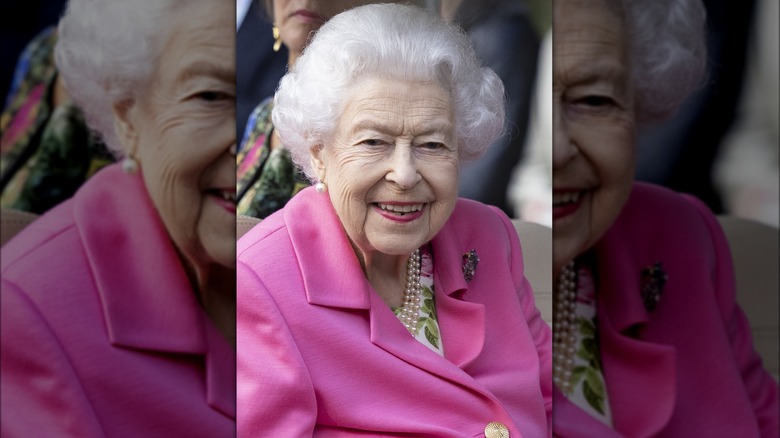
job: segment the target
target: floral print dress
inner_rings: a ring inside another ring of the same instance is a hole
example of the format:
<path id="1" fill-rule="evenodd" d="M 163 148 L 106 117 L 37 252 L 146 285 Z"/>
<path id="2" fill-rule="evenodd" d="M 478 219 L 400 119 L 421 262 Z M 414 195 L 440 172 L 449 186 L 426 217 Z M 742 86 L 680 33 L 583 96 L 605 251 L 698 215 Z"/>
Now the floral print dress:
<path id="1" fill-rule="evenodd" d="M 57 39 L 54 27 L 49 27 L 28 44 L 17 65 L 13 84 L 0 119 L 2 138 L 0 152 L 0 177 L 2 181 L 2 191 L 1 204 L 3 208 L 11 208 L 40 214 L 72 196 L 83 183 L 101 168 L 116 161 L 105 145 L 87 127 L 82 111 L 73 103 L 69 101 L 54 107 L 53 98 L 57 74 L 54 58 L 54 49 Z"/>
<path id="2" fill-rule="evenodd" d="M 288 151 L 282 147 L 271 150 L 271 137 L 274 129 L 271 120 L 273 104 L 272 98 L 268 98 L 258 105 L 249 118 L 237 157 L 237 214 L 263 218 L 282 208 L 294 195 L 310 184 L 302 171 L 295 166 Z"/>
<path id="3" fill-rule="evenodd" d="M 420 273 L 421 295 L 421 303 L 418 320 L 417 331 L 414 337 L 421 343 L 440 355 L 444 357 L 444 351 L 441 338 L 435 304 L 434 287 L 434 275 L 432 253 L 428 245 L 421 248 L 420 261 L 421 269 Z M 399 318 L 401 313 L 401 307 L 393 308 L 394 314 Z"/>
<path id="4" fill-rule="evenodd" d="M 598 323 L 596 313 L 596 303 L 595 282 L 589 267 L 585 265 L 577 267 L 577 299 L 575 324 L 576 350 L 569 391 L 564 393 L 569 400 L 594 417 L 611 427 L 612 419 L 598 342 Z"/>

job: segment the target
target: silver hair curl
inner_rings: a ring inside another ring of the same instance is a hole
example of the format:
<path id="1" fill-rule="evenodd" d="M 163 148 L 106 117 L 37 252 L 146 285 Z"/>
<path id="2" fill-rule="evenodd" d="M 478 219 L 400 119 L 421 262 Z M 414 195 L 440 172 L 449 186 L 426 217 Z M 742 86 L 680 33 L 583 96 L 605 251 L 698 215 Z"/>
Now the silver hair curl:
<path id="1" fill-rule="evenodd" d="M 701 0 L 619 0 L 622 5 L 626 24 L 630 34 L 635 104 L 638 121 L 658 121 L 669 117 L 688 96 L 702 86 L 706 69 L 706 12 Z"/>
<path id="2" fill-rule="evenodd" d="M 394 4 L 374 4 L 356 8 L 337 15 L 320 29 L 293 68 L 282 80 L 275 96 L 272 120 L 283 142 L 295 161 L 311 179 L 315 177 L 309 161 L 309 148 L 325 144 L 333 130 L 355 83 L 363 78 L 374 77 L 437 83 L 450 92 L 455 115 L 457 144 L 462 159 L 475 159 L 501 134 L 504 126 L 504 86 L 493 70 L 481 66 L 467 36 L 463 32 L 432 13 L 414 6 Z"/>
<path id="3" fill-rule="evenodd" d="M 138 91 L 143 89 L 151 74 L 165 42 L 170 35 L 168 30 L 170 19 L 179 2 L 152 0 L 70 0 L 58 28 L 58 40 L 55 50 L 55 58 L 58 70 L 72 99 L 84 111 L 87 124 L 99 135 L 114 154 L 120 157 L 125 155 L 114 128 L 113 103 L 133 99 Z"/>

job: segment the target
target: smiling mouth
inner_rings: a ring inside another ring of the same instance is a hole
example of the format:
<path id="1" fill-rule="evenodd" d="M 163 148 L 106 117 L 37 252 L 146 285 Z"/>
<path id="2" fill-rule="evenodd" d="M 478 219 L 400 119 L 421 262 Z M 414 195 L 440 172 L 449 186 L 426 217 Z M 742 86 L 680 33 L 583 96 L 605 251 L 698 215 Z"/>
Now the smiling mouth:
<path id="1" fill-rule="evenodd" d="M 236 203 L 236 192 L 233 190 L 210 189 L 206 191 L 210 194 L 232 203 Z"/>
<path id="2" fill-rule="evenodd" d="M 374 203 L 378 208 L 384 211 L 398 215 L 403 216 L 407 214 L 415 213 L 421 211 L 424 205 L 425 204 L 410 204 L 402 205 L 396 204 Z"/>
<path id="3" fill-rule="evenodd" d="M 567 206 L 567 205 L 576 204 L 579 200 L 581 196 L 581 192 L 577 191 L 577 192 L 572 191 L 570 192 L 553 193 L 553 208 Z"/>

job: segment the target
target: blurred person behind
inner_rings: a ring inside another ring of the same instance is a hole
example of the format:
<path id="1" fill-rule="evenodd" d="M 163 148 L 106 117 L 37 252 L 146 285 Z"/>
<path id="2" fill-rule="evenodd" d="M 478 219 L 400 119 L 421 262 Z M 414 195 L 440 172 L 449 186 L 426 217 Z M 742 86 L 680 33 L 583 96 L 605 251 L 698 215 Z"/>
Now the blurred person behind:
<path id="1" fill-rule="evenodd" d="M 39 218 L 2 247 L 0 398 L 2 405 L 2 435 L 10 437 L 45 436 L 198 436 L 219 437 L 235 435 L 235 240 L 234 9 L 213 1 L 138 1 L 72 0 L 61 22 L 55 60 L 70 96 L 84 110 L 87 121 L 121 161 L 96 173 L 70 198 Z"/>
<path id="2" fill-rule="evenodd" d="M 0 206 L 40 214 L 72 196 L 81 185 L 96 172 L 116 159 L 103 142 L 89 131 L 81 109 L 70 98 L 54 61 L 54 51 L 57 40 L 57 28 L 52 26 L 43 30 L 27 45 L 16 66 L 15 79 L 0 118 L 1 143 L 0 154 Z"/>
<path id="3" fill-rule="evenodd" d="M 536 81 L 528 132 L 520 163 L 515 167 L 508 192 L 508 196 L 516 217 L 552 227 L 552 125 L 553 121 L 552 108 L 552 30 L 545 35 L 541 45 L 539 65 Z"/>
<path id="4" fill-rule="evenodd" d="M 507 215 L 512 215 L 513 211 L 507 200 L 507 192 L 513 170 L 520 161 L 526 139 L 531 98 L 536 73 L 539 44 L 539 37 L 529 17 L 528 8 L 523 0 L 441 0 L 441 11 L 444 18 L 460 26 L 468 35 L 481 62 L 496 72 L 506 87 L 506 118 L 505 133 L 477 160 L 463 164 L 459 179 L 459 195 L 501 208 Z"/>
<path id="5" fill-rule="evenodd" d="M 279 81 L 286 72 L 288 57 L 287 47 L 282 44 L 274 51 L 273 17 L 268 17 L 264 0 L 236 0 L 237 8 L 236 61 L 236 80 L 237 92 L 236 115 L 236 126 L 237 138 L 241 138 L 245 131 L 247 120 L 259 102 L 273 95 Z"/>
<path id="6" fill-rule="evenodd" d="M 558 0 L 554 5 L 553 94 L 553 264 L 555 288 L 553 326 L 554 432 L 561 437 L 732 436 L 778 436 L 778 384 L 767 372 L 754 348 L 749 323 L 736 302 L 734 274 L 728 243 L 715 216 L 699 199 L 633 180 L 636 125 L 670 116 L 684 99 L 699 86 L 706 62 L 704 8 L 699 0 L 636 1 L 628 0 Z"/>
<path id="7" fill-rule="evenodd" d="M 780 54 L 777 18 L 779 13 L 777 0 L 758 0 L 754 16 L 754 24 L 742 94 L 735 124 L 725 137 L 715 164 L 715 186 L 720 190 L 726 212 L 731 215 L 756 220 L 776 227 L 780 225 L 780 100 L 775 97 L 780 96 Z"/>

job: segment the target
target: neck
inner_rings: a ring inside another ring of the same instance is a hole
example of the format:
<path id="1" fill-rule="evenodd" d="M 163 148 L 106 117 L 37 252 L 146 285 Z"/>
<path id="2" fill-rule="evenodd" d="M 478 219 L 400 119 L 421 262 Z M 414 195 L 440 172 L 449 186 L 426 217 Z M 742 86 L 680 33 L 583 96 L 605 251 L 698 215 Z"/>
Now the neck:
<path id="1" fill-rule="evenodd" d="M 371 253 L 364 253 L 357 249 L 356 250 L 361 266 L 369 282 L 386 304 L 391 307 L 398 307 L 402 305 L 404 292 L 406 287 L 406 272 L 409 255 L 390 255 L 379 253 L 375 251 Z"/>
<path id="2" fill-rule="evenodd" d="M 288 57 L 288 71 L 291 71 L 295 63 L 301 54 L 301 52 L 295 52 L 291 50 L 288 49 L 289 56 Z"/>
<path id="3" fill-rule="evenodd" d="M 207 316 L 221 334 L 234 348 L 236 344 L 236 269 L 212 263 L 199 267 L 194 263 L 188 260 L 179 249 L 179 256 L 182 261 L 194 293 Z"/>
<path id="4" fill-rule="evenodd" d="M 205 272 L 201 277 L 195 292 L 209 319 L 232 346 L 236 346 L 236 270 L 221 266 L 217 266 Z"/>

